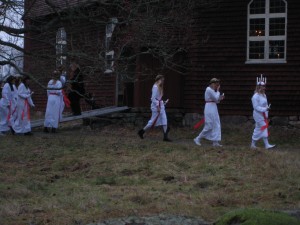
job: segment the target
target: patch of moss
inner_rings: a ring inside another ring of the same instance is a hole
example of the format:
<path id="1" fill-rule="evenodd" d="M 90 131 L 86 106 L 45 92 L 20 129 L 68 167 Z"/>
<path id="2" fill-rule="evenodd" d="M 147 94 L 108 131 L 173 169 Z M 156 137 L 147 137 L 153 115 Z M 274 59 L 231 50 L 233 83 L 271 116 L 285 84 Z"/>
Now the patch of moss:
<path id="1" fill-rule="evenodd" d="M 300 221 L 293 217 L 285 213 L 280 212 L 270 211 L 259 209 L 240 209 L 225 214 L 215 223 L 213 224 L 218 225 L 300 225 Z"/>

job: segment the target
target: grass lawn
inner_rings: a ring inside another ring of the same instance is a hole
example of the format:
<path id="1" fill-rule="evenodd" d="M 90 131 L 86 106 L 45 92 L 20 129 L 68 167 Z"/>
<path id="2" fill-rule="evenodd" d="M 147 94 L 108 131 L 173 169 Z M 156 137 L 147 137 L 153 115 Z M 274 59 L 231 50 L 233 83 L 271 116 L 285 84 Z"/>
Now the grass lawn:
<path id="1" fill-rule="evenodd" d="M 249 148 L 253 127 L 248 125 L 241 127 L 235 126 L 222 128 L 222 148 L 213 148 L 209 142 L 203 141 L 203 146 L 196 146 L 192 139 L 199 133 L 189 128 L 173 128 L 170 133 L 172 143 L 162 142 L 162 132 L 158 129 L 146 133 L 144 141 L 138 138 L 136 127 L 112 125 L 93 130 L 89 127 L 76 124 L 66 124 L 55 134 L 44 134 L 40 129 L 34 130 L 34 136 L 16 136 L 8 135 L 0 138 L 0 224 L 11 225 L 34 224 L 68 225 L 98 222 L 104 219 L 134 215 L 146 216 L 161 213 L 201 217 L 210 223 L 225 213 L 235 209 L 247 207 L 282 210 L 289 209 L 300 209 L 300 130 L 271 127 L 270 143 L 275 143 L 278 147 L 274 150 L 259 149 L 254 151 Z"/>

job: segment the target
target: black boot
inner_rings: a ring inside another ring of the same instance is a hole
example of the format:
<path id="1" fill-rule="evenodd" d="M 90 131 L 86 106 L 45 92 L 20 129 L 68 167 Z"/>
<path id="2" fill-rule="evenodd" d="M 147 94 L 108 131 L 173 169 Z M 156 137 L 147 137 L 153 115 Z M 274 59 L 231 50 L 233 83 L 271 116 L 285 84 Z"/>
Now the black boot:
<path id="1" fill-rule="evenodd" d="M 56 128 L 52 128 L 51 131 L 52 133 L 56 133 Z"/>
<path id="2" fill-rule="evenodd" d="M 48 127 L 44 127 L 43 132 L 45 133 L 49 133 Z"/>
<path id="3" fill-rule="evenodd" d="M 11 134 L 14 135 L 15 133 L 15 132 L 13 128 L 11 127 L 10 126 Z"/>
<path id="4" fill-rule="evenodd" d="M 165 133 L 164 132 L 164 137 L 163 141 L 170 142 L 171 142 L 173 141 L 168 138 L 168 134 L 170 130 L 170 127 L 167 127 L 167 129 Z"/>
<path id="5" fill-rule="evenodd" d="M 145 138 L 143 136 L 145 132 L 143 129 L 142 129 L 138 131 L 138 134 L 141 139 Z"/>

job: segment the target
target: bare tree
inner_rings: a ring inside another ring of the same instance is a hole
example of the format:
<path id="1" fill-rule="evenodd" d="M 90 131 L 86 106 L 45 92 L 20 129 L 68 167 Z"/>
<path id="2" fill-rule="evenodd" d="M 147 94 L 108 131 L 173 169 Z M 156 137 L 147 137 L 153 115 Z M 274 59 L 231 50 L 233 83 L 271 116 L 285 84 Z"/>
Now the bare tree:
<path id="1" fill-rule="evenodd" d="M 12 72 L 18 71 L 22 68 L 23 56 L 22 58 L 23 46 L 23 38 L 22 34 L 23 22 L 21 18 L 23 14 L 23 0 L 7 0 L 1 2 L 0 9 L 0 66 L 6 66 L 6 73 L 8 74 Z M 12 67 L 12 71 L 10 71 Z"/>
<path id="2" fill-rule="evenodd" d="M 148 54 L 158 59 L 163 67 L 182 71 L 184 64 L 177 64 L 174 60 L 174 56 L 178 53 L 186 51 L 191 37 L 191 29 L 195 8 L 208 7 L 215 1 L 193 0 L 180 1 L 176 0 L 138 0 L 134 1 L 122 0 L 105 1 L 101 0 L 72 0 L 74 1 L 60 0 L 27 1 L 24 19 L 31 22 L 24 29 L 20 18 L 7 13 L 11 10 L 16 16 L 23 13 L 24 0 L 7 0 L 2 2 L 1 13 L 6 18 L 1 21 L 0 31 L 10 34 L 11 39 L 5 41 L 1 39 L 1 45 L 16 49 L 33 59 L 57 59 L 58 54 L 63 54 L 68 58 L 79 58 L 86 62 L 88 72 L 92 74 L 96 71 L 108 72 L 112 71 L 115 73 L 127 71 L 138 56 Z M 44 49 L 36 49 L 28 53 L 16 43 L 16 38 L 22 38 L 23 34 L 32 45 L 45 45 Z M 65 51 L 57 51 L 57 45 L 63 45 L 55 40 L 57 30 L 63 26 L 67 34 Z M 1 65 L 13 63 L 4 50 L 0 54 L 5 60 L 1 60 Z M 126 73 L 129 79 L 133 79 L 132 74 Z M 46 11 L 41 14 L 41 9 Z M 91 33 L 92 28 L 95 33 Z"/>
<path id="3" fill-rule="evenodd" d="M 0 65 L 9 64 L 22 74 L 30 75 L 38 86 L 34 88 L 38 94 L 37 88 L 44 89 L 50 77 L 52 71 L 59 65 L 64 65 L 67 69 L 70 61 L 74 60 L 80 62 L 81 70 L 84 74 L 86 82 L 94 89 L 101 89 L 100 85 L 111 75 L 117 77 L 117 92 L 121 93 L 124 89 L 123 82 L 127 83 L 144 80 L 153 79 L 153 75 L 167 70 L 185 74 L 188 68 L 188 60 L 187 53 L 192 46 L 204 44 L 208 37 L 203 26 L 203 40 L 194 37 L 193 32 L 194 21 L 199 11 L 216 6 L 219 0 L 208 1 L 203 0 L 85 0 L 5 0 L 1 6 L 1 13 L 7 15 L 8 7 L 19 14 L 23 13 L 22 18 L 26 26 L 13 26 L 4 22 L 0 26 L 0 31 L 8 34 L 15 38 L 24 38 L 25 48 L 16 44 L 13 39 L 7 41 L 1 40 L 1 45 L 16 49 L 23 53 L 25 60 L 24 71 L 7 55 L 2 50 L 0 54 L 4 60 L 0 59 Z M 16 10 L 25 4 L 25 11 Z M 19 25 L 23 24 L 19 21 Z"/>

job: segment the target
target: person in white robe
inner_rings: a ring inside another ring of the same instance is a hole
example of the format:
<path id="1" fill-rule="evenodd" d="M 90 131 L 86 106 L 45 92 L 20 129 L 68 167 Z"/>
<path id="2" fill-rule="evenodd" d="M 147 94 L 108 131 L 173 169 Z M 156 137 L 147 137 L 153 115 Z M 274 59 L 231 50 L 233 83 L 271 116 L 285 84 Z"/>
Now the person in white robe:
<path id="1" fill-rule="evenodd" d="M 212 78 L 209 83 L 209 85 L 206 89 L 205 94 L 205 102 L 206 102 L 204 110 L 204 127 L 202 131 L 200 133 L 194 140 L 195 144 L 201 146 L 201 139 L 204 138 L 208 140 L 213 142 L 213 146 L 217 147 L 221 147 L 222 146 L 219 142 L 221 141 L 221 127 L 217 104 L 225 98 L 224 95 L 225 94 L 221 95 L 219 90 L 220 88 L 220 80 L 216 78 Z"/>
<path id="2" fill-rule="evenodd" d="M 144 133 L 149 129 L 155 126 L 162 126 L 163 128 L 164 136 L 163 141 L 172 141 L 168 138 L 168 134 L 170 130 L 167 123 L 167 118 L 165 110 L 165 105 L 167 104 L 168 100 L 164 101 L 162 100 L 163 94 L 164 76 L 162 75 L 157 75 L 155 79 L 155 82 L 152 88 L 151 105 L 151 111 L 152 113 L 151 118 L 143 129 L 139 130 L 138 133 L 139 136 L 142 140 L 144 137 Z"/>
<path id="3" fill-rule="evenodd" d="M 9 131 L 11 131 L 13 135 L 15 133 L 14 132 L 12 128 L 14 121 L 14 117 L 12 116 L 15 112 L 15 105 L 16 107 L 15 98 L 15 91 L 16 89 L 14 85 L 15 79 L 16 78 L 12 76 L 8 76 L 10 77 L 7 77 L 6 82 L 3 87 L 2 90 L 2 96 L 0 100 L 0 135 L 3 135 Z"/>
<path id="4" fill-rule="evenodd" d="M 253 114 L 253 118 L 255 122 L 255 127 L 253 132 L 251 146 L 249 146 L 253 149 L 256 149 L 256 142 L 262 138 L 266 149 L 270 149 L 275 147 L 275 145 L 270 144 L 268 140 L 269 133 L 268 130 L 268 119 L 269 115 L 270 105 L 268 105 L 267 97 L 265 93 L 266 85 L 266 78 L 264 78 L 261 74 L 261 78 L 257 78 L 257 84 L 255 92 L 253 96 L 252 95 Z"/>
<path id="5" fill-rule="evenodd" d="M 21 78 L 21 82 L 18 87 L 17 93 L 17 97 L 16 116 L 16 120 L 15 120 L 13 128 L 16 134 L 32 135 L 31 129 L 30 114 L 30 107 L 34 107 L 35 106 L 31 97 L 33 93 L 30 89 L 28 85 L 28 80 L 31 79 L 27 76 Z"/>
<path id="6" fill-rule="evenodd" d="M 45 116 L 44 127 L 44 132 L 48 132 L 50 131 L 54 133 L 55 133 L 58 127 L 59 123 L 62 118 L 62 111 L 61 109 L 62 105 L 61 101 L 63 100 L 62 95 L 62 84 L 60 80 L 59 79 L 59 73 L 55 70 L 53 74 L 54 75 L 52 79 L 48 82 L 47 90 L 47 94 L 48 98 Z"/>

